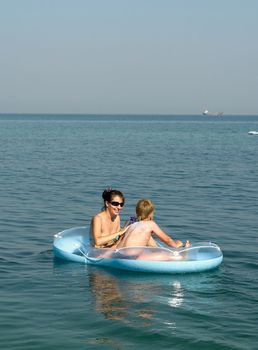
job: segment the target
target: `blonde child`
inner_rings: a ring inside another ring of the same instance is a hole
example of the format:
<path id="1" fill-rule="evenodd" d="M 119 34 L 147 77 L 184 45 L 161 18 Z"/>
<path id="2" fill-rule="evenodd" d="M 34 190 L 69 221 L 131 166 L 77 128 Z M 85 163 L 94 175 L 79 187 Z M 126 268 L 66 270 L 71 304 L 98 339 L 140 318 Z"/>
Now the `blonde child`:
<path id="1" fill-rule="evenodd" d="M 154 212 L 155 208 L 153 203 L 148 199 L 142 199 L 137 203 L 136 208 L 137 221 L 129 226 L 120 242 L 117 244 L 116 248 L 129 247 L 140 247 L 147 246 L 156 247 L 157 245 L 151 235 L 154 235 L 160 240 L 169 246 L 175 248 L 179 248 L 183 246 L 187 247 L 190 245 L 189 241 L 186 241 L 185 245 L 179 240 L 174 240 L 167 235 L 156 223 L 153 219 L 154 219 Z"/>

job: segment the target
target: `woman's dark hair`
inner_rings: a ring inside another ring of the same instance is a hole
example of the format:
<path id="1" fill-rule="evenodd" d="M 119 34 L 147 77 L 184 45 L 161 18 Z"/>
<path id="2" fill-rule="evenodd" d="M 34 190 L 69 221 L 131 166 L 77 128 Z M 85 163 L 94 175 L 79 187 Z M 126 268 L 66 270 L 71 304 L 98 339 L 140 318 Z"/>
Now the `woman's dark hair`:
<path id="1" fill-rule="evenodd" d="M 107 209 L 106 208 L 106 206 L 105 202 L 111 202 L 115 196 L 119 196 L 123 201 L 124 202 L 125 202 L 125 198 L 122 192 L 117 190 L 115 190 L 111 188 L 108 188 L 104 190 L 102 194 L 102 197 L 104 201 L 104 205 L 102 209 L 103 210 Z"/>

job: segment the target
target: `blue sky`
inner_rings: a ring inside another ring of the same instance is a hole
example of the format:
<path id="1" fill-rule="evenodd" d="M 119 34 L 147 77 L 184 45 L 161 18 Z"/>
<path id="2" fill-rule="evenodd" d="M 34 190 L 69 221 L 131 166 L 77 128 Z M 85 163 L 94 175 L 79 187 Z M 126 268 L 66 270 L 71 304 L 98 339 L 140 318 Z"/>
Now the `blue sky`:
<path id="1" fill-rule="evenodd" d="M 199 114 L 205 106 L 213 112 L 222 111 L 226 114 L 258 114 L 258 1 L 252 0 L 90 0 L 0 0 L 0 113 L 88 113 Z"/>

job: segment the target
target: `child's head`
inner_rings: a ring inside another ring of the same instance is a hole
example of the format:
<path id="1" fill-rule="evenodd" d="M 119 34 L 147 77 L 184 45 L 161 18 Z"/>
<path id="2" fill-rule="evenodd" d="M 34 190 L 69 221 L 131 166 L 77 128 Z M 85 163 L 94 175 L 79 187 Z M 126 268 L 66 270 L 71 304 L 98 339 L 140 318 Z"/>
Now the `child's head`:
<path id="1" fill-rule="evenodd" d="M 140 200 L 139 200 L 136 206 L 136 212 L 137 218 L 140 222 L 140 220 L 144 220 L 148 218 L 154 211 L 155 208 L 153 203 L 148 199 L 142 199 Z"/>

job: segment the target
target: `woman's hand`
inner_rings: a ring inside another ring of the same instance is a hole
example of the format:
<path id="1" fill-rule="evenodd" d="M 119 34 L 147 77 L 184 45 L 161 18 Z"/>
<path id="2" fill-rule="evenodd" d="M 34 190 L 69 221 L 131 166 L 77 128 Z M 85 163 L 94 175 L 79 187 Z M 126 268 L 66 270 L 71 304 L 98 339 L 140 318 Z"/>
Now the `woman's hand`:
<path id="1" fill-rule="evenodd" d="M 114 238 L 115 245 L 113 246 L 117 246 L 118 243 L 121 242 L 122 238 L 123 240 L 124 235 L 128 228 L 128 227 L 129 226 L 125 227 L 121 230 L 119 231 L 115 239 Z"/>
<path id="2" fill-rule="evenodd" d="M 127 222 L 126 220 L 123 226 L 123 229 L 128 227 L 130 225 L 130 221 L 127 220 Z"/>
<path id="3" fill-rule="evenodd" d="M 129 225 L 125 226 L 124 226 L 122 230 L 119 231 L 119 236 L 120 236 L 124 235 L 127 230 L 129 226 Z"/>

